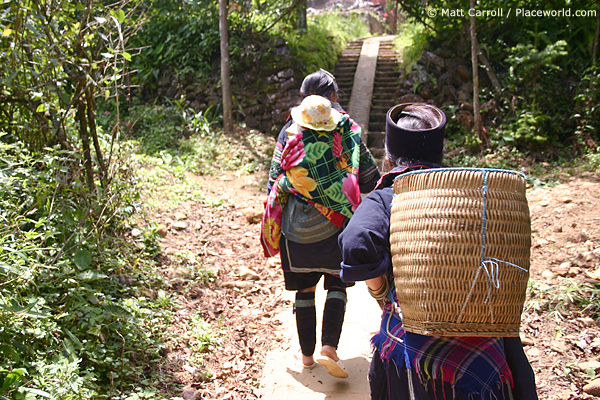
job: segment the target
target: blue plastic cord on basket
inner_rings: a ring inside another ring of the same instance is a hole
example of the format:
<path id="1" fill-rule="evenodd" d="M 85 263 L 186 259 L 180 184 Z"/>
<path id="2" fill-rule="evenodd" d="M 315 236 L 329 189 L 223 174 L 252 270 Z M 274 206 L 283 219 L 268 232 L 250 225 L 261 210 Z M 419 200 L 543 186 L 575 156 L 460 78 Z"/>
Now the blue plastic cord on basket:
<path id="1" fill-rule="evenodd" d="M 457 167 L 453 168 L 437 168 L 409 171 L 398 176 L 394 178 L 394 181 L 402 177 L 415 174 L 428 173 L 432 173 L 448 171 L 472 171 L 487 172 L 485 171 L 494 172 L 499 172 L 515 174 L 521 175 L 522 177 L 526 179 L 526 175 L 522 172 L 512 170 L 502 169 L 483 168 L 467 167 Z"/>
<path id="2" fill-rule="evenodd" d="M 485 256 L 487 211 L 486 206 L 487 199 L 486 198 L 489 187 L 487 172 L 498 172 L 514 174 L 518 174 L 526 179 L 526 174 L 512 170 L 481 168 L 437 168 L 433 169 L 410 171 L 398 176 L 393 180 L 410 175 L 429 173 L 434 173 L 448 171 L 470 171 L 481 172 L 483 177 L 483 185 L 481 189 L 483 195 L 482 224 L 482 247 L 481 262 L 468 294 L 462 307 L 456 322 L 460 321 L 472 294 L 482 269 L 485 272 L 488 284 L 488 294 L 484 302 L 486 304 L 491 295 L 492 287 L 496 289 L 500 289 L 499 270 L 500 263 L 514 267 L 528 273 L 528 270 L 518 265 L 502 260 Z"/>
<path id="3" fill-rule="evenodd" d="M 500 286 L 499 277 L 499 267 L 498 263 L 503 263 L 517 268 L 527 272 L 526 269 L 512 263 L 494 258 L 489 257 L 485 257 L 486 237 L 486 229 L 487 213 L 486 204 L 487 200 L 486 196 L 489 188 L 488 179 L 486 174 L 486 170 L 483 170 L 483 184 L 482 189 L 483 199 L 482 222 L 482 255 L 480 268 L 483 268 L 488 277 L 488 282 L 492 282 L 488 289 L 488 294 L 484 302 L 486 304 L 491 294 L 491 288 L 492 284 L 498 290 Z M 508 172 L 510 171 L 500 170 L 500 172 Z M 491 267 L 488 269 L 487 264 Z"/>

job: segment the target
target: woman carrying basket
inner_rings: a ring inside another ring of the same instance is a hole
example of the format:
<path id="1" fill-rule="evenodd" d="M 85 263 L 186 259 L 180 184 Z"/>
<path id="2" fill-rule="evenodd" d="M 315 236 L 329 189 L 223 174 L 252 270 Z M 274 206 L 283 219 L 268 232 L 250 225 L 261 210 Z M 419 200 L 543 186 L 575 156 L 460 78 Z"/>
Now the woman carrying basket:
<path id="1" fill-rule="evenodd" d="M 365 198 L 339 238 L 343 258 L 341 277 L 344 282 L 366 281 L 370 293 L 380 304 L 383 310 L 381 329 L 371 340 L 374 350 L 369 376 L 372 400 L 392 399 L 537 399 L 534 373 L 526 357 L 519 337 L 438 337 L 421 335 L 404 330 L 395 287 L 390 246 L 390 226 L 391 210 L 394 193 L 392 185 L 395 178 L 407 172 L 441 167 L 446 117 L 439 108 L 423 103 L 394 105 L 388 112 L 386 118 L 386 158 L 390 171 L 384 174 L 374 191 Z"/>

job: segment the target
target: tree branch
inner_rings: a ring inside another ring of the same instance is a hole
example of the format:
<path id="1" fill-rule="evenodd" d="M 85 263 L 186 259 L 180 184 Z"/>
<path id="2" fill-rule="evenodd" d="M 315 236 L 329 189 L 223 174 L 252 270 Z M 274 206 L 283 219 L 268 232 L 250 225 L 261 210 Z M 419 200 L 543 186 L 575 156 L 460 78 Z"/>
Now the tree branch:
<path id="1" fill-rule="evenodd" d="M 268 31 L 286 16 L 292 13 L 298 6 L 303 0 L 295 0 L 293 4 L 280 16 L 270 25 L 266 28 L 257 33 L 260 33 L 258 34 Z"/>

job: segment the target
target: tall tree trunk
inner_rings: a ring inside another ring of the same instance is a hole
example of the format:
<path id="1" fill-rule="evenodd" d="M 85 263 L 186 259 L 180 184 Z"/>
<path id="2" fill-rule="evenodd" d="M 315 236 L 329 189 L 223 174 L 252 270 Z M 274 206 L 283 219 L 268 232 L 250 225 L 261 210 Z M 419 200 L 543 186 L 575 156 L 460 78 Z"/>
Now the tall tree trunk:
<path id="1" fill-rule="evenodd" d="M 227 22 L 228 10 L 228 0 L 219 0 L 220 10 L 219 21 L 220 39 L 221 61 L 222 100 L 223 108 L 223 128 L 225 134 L 230 134 L 233 132 L 232 109 L 232 100 L 230 82 L 228 39 L 228 26 Z"/>
<path id="2" fill-rule="evenodd" d="M 96 128 L 95 111 L 95 107 L 93 94 L 91 89 L 88 88 L 85 95 L 86 100 L 87 112 L 87 120 L 89 133 L 92 139 L 93 144 L 95 149 L 99 171 L 101 185 L 106 188 L 107 180 L 107 173 L 106 166 L 99 141 Z"/>
<path id="3" fill-rule="evenodd" d="M 297 27 L 298 31 L 307 30 L 307 0 L 301 0 L 298 5 L 297 14 Z"/>
<path id="4" fill-rule="evenodd" d="M 77 102 L 77 107 L 76 118 L 79 123 L 79 134 L 82 141 L 84 164 L 86 178 L 86 182 L 88 189 L 91 193 L 95 192 L 93 169 L 88 132 L 86 105 L 83 95 Z"/>
<path id="5" fill-rule="evenodd" d="M 593 52 L 592 57 L 593 65 L 596 65 L 597 59 L 597 52 L 600 33 L 600 0 L 597 0 L 597 27 L 595 36 L 593 44 Z"/>
<path id="6" fill-rule="evenodd" d="M 398 33 L 398 19 L 399 5 L 399 1 L 401 0 L 396 0 L 395 3 L 394 8 L 394 12 L 393 27 L 392 34 L 394 34 L 394 35 Z"/>
<path id="7" fill-rule="evenodd" d="M 482 63 L 485 68 L 486 73 L 492 84 L 497 92 L 500 93 L 502 90 L 502 86 L 496 75 L 493 71 L 490 63 L 486 56 L 481 52 L 479 52 L 478 57 L 479 57 L 479 61 Z"/>
<path id="8" fill-rule="evenodd" d="M 482 124 L 481 117 L 479 99 L 479 84 L 478 61 L 478 44 L 476 35 L 475 16 L 471 14 L 470 19 L 471 58 L 472 59 L 473 87 L 473 102 L 474 124 L 474 130 L 477 136 L 481 140 L 483 147 L 488 147 L 488 139 L 482 128 Z M 471 9 L 475 9 L 475 0 L 470 0 Z"/>

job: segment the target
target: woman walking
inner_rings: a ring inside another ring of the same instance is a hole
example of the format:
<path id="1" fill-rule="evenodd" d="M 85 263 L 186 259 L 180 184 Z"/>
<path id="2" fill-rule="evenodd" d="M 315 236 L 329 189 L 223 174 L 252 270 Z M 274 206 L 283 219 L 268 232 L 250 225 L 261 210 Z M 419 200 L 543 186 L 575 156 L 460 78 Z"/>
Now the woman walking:
<path id="1" fill-rule="evenodd" d="M 374 191 L 365 198 L 339 238 L 343 256 L 341 277 L 344 282 L 365 281 L 371 294 L 381 305 L 383 312 L 380 332 L 372 338 L 374 353 L 369 374 L 372 400 L 507 399 L 537 399 L 533 371 L 524 353 L 519 337 L 445 337 L 425 336 L 404 330 L 395 287 L 390 246 L 390 226 L 391 210 L 394 194 L 392 184 L 396 177 L 412 171 L 441 167 L 446 117 L 439 108 L 423 103 L 394 105 L 388 112 L 386 118 L 386 161 L 391 171 L 384 174 Z"/>
<path id="2" fill-rule="evenodd" d="M 296 291 L 294 308 L 303 366 L 311 369 L 315 364 L 314 353 L 317 341 L 315 295 L 317 284 L 322 279 L 327 294 L 323 312 L 320 357 L 317 362 L 326 366 L 331 375 L 345 379 L 348 374 L 337 353 L 344 317 L 347 297 L 345 289 L 354 283 L 343 283 L 339 277 L 342 258 L 337 239 L 361 200 L 360 193 L 371 191 L 380 176 L 373 157 L 361 140 L 361 129 L 337 103 L 338 89 L 334 76 L 322 69 L 305 78 L 300 92 L 306 96 L 300 105 L 292 110 L 291 118 L 284 126 L 278 138 L 271 165 L 268 187 L 269 194 L 263 219 L 261 241 L 267 257 L 280 253 L 286 289 Z"/>

